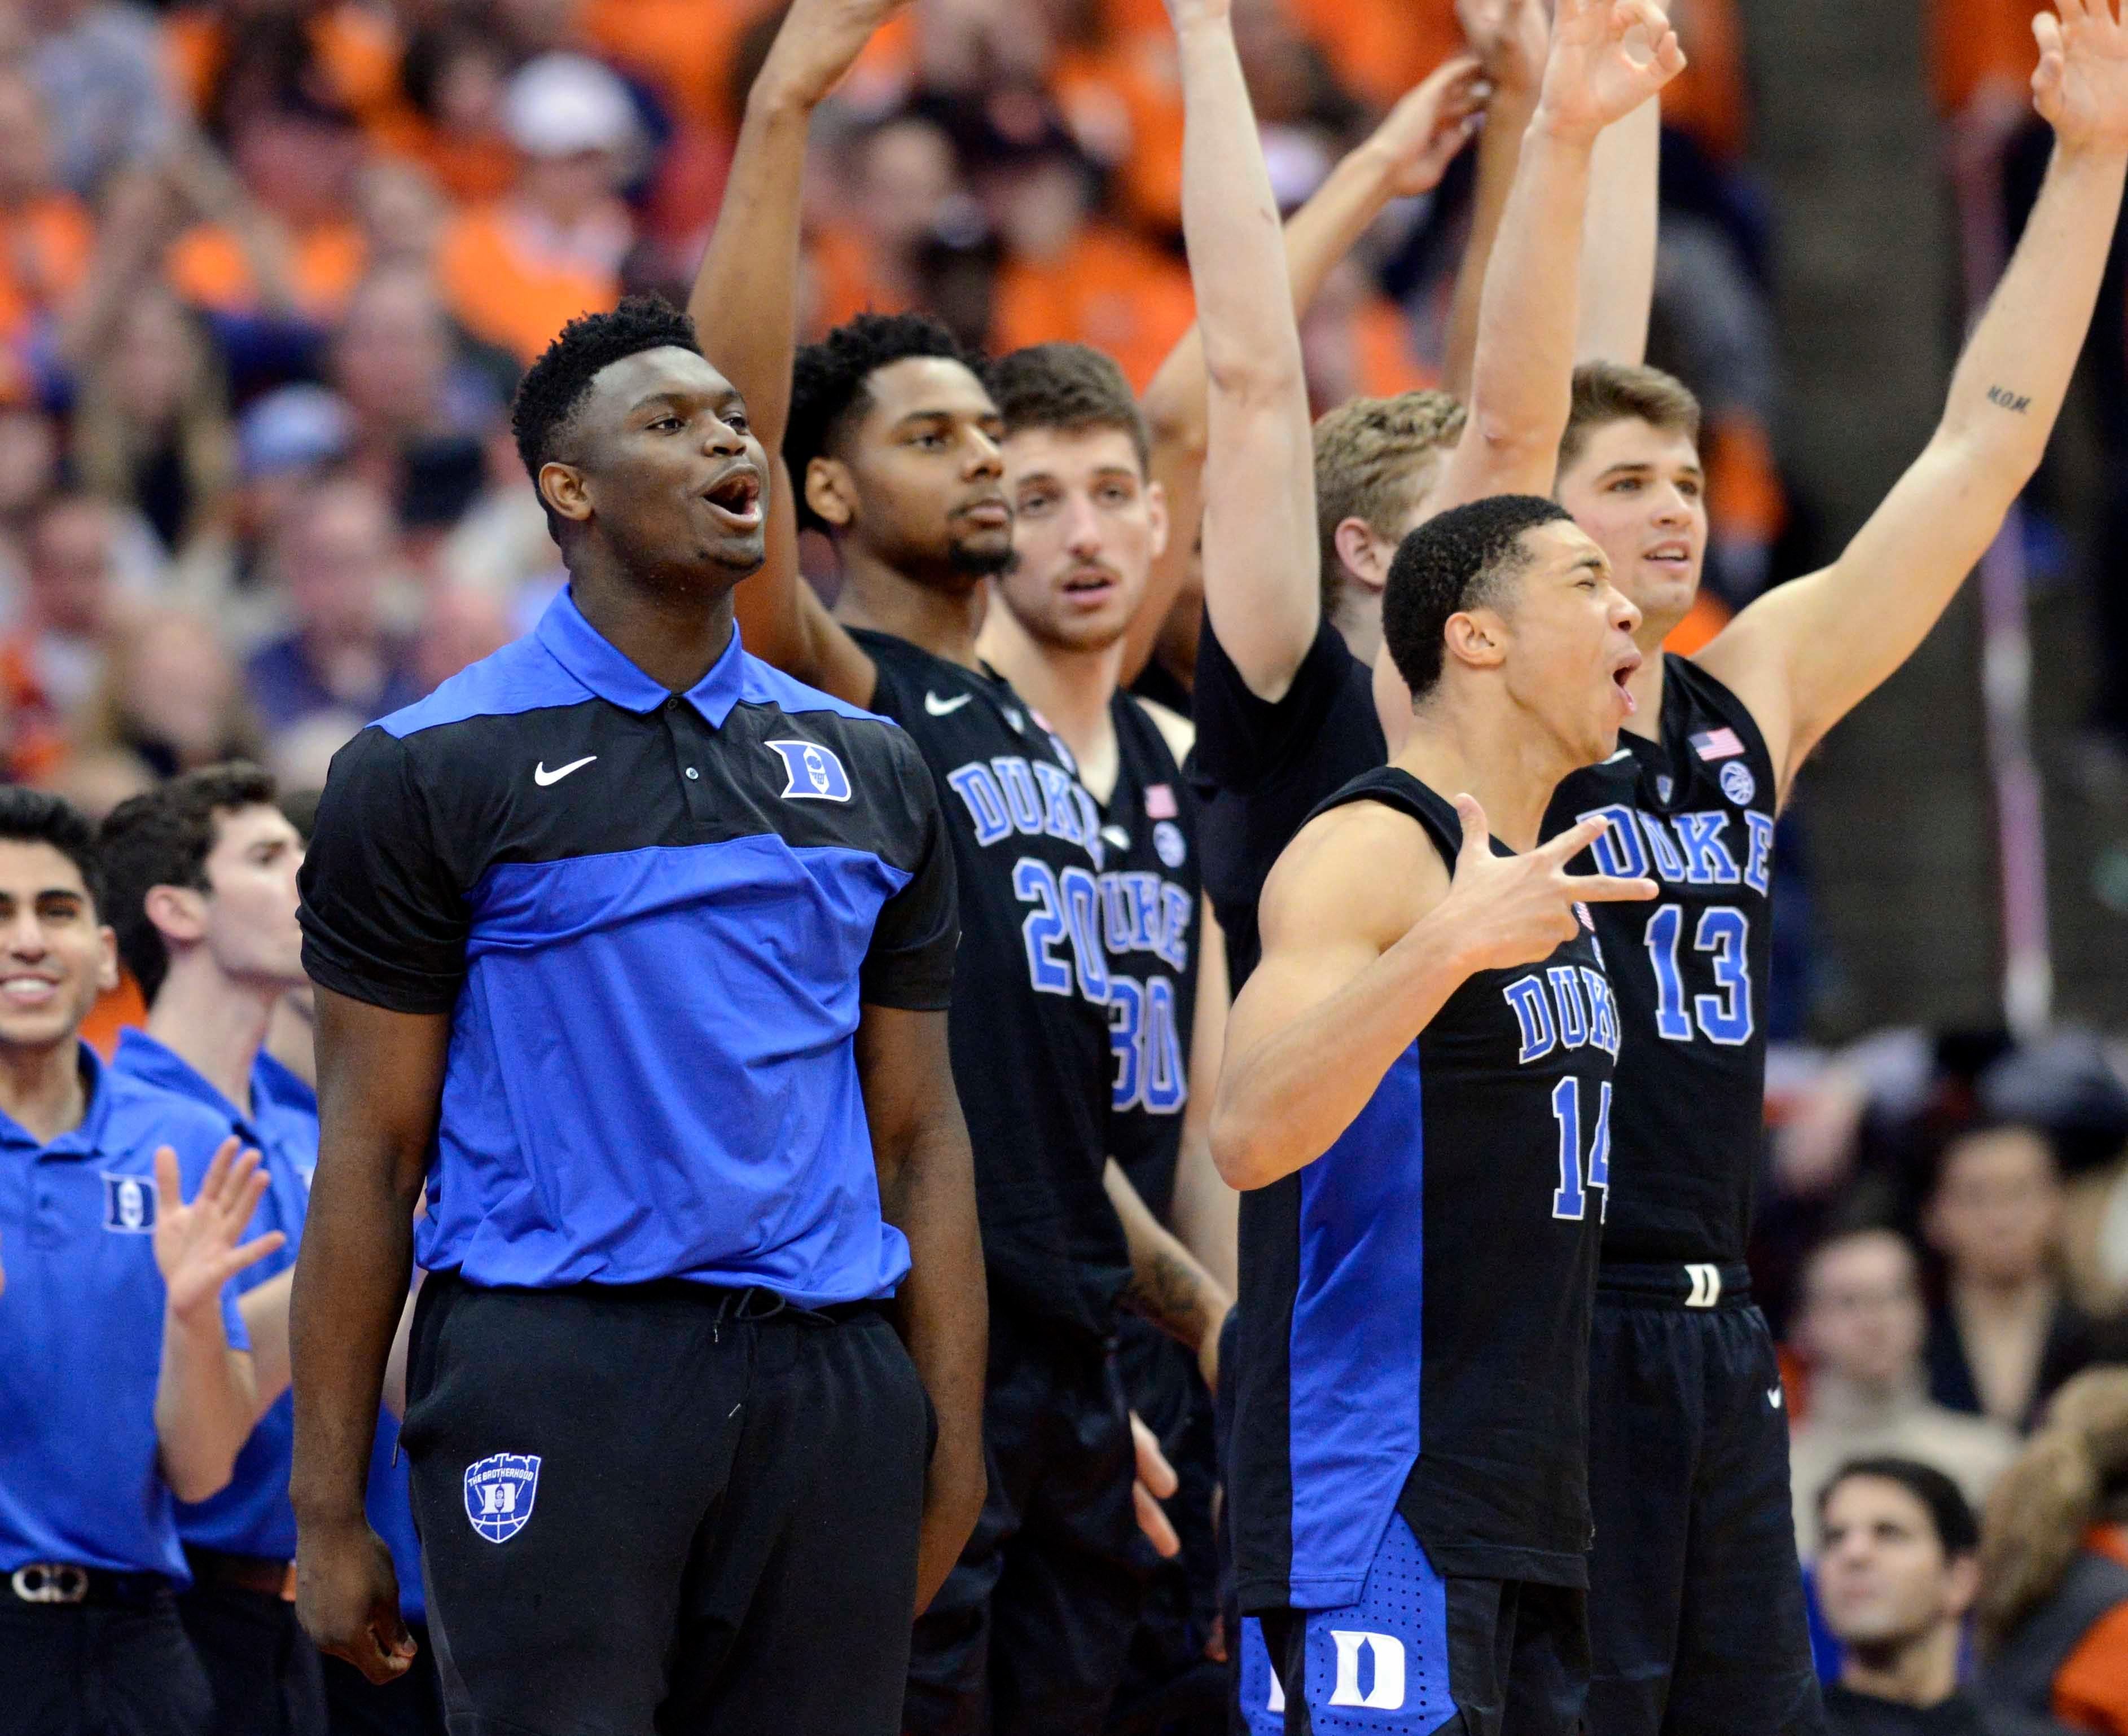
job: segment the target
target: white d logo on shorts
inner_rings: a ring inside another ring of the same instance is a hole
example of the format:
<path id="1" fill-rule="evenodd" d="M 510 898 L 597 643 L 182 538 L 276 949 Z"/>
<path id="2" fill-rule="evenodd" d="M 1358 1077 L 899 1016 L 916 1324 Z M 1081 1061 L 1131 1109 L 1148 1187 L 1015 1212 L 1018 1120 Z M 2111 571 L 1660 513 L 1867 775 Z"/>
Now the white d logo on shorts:
<path id="1" fill-rule="evenodd" d="M 541 1457 L 497 1453 L 470 1464 L 464 1473 L 464 1501 L 468 1520 L 481 1536 L 495 1544 L 503 1543 L 520 1531 L 530 1519 L 534 1505 Z"/>
<path id="2" fill-rule="evenodd" d="M 1396 1637 L 1374 1632 L 1331 1629 L 1331 1636 L 1336 1648 L 1336 1679 L 1329 1705 L 1388 1710 L 1403 1708 L 1406 1691 L 1406 1660 L 1404 1643 Z M 1360 1685 L 1360 1662 L 1363 1651 L 1371 1652 L 1374 1665 L 1372 1686 L 1363 1696 Z"/>

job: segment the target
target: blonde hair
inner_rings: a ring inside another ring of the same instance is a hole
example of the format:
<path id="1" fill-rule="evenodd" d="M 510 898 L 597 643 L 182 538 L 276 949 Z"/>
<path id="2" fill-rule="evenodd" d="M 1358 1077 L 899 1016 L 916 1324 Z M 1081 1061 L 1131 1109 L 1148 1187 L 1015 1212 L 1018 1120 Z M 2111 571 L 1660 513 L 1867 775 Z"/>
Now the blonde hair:
<path id="1" fill-rule="evenodd" d="M 2045 1423 L 1997 1482 L 1987 1504 L 1981 1546 L 1982 1587 L 1976 1611 L 1983 1648 L 1993 1650 L 2053 1591 L 2078 1551 L 2088 1527 L 2101 1516 L 2109 1486 L 2128 1473 L 2128 1368 L 2093 1368 L 2078 1376 L 2062 1387 L 2050 1404 Z"/>
<path id="2" fill-rule="evenodd" d="M 1576 460 L 1594 430 L 1616 420 L 1640 420 L 1660 430 L 1680 434 L 1697 444 L 1703 413 L 1698 398 L 1684 383 L 1672 375 L 1652 367 L 1597 361 L 1577 368 L 1573 377 L 1571 408 L 1560 443 L 1557 469 L 1562 473 Z"/>
<path id="3" fill-rule="evenodd" d="M 1343 567 L 1336 544 L 1336 528 L 1347 519 L 1357 519 L 1385 537 L 1394 535 L 1397 526 L 1434 481 L 1437 456 L 1456 445 L 1465 423 L 1465 407 L 1449 393 L 1425 388 L 1385 398 L 1356 398 L 1325 414 L 1314 425 L 1313 439 L 1323 607 L 1326 616 L 1332 613 L 1342 587 Z"/>

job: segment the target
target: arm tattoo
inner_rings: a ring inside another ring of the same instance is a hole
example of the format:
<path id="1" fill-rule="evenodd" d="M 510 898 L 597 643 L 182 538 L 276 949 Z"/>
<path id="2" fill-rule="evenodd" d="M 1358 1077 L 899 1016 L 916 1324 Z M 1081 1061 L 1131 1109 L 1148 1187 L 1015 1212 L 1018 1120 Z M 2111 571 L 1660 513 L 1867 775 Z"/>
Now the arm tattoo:
<path id="1" fill-rule="evenodd" d="M 2020 414 L 2027 413 L 2031 401 L 2029 396 L 2019 396 L 1998 385 L 1992 385 L 1986 392 L 1988 401 L 2011 411 Z"/>
<path id="2" fill-rule="evenodd" d="M 1204 1300 L 1191 1269 L 1166 1248 L 1155 1248 L 1141 1269 L 1134 1270 L 1125 1295 L 1130 1305 L 1185 1343 L 1195 1345 L 1211 1325 Z"/>

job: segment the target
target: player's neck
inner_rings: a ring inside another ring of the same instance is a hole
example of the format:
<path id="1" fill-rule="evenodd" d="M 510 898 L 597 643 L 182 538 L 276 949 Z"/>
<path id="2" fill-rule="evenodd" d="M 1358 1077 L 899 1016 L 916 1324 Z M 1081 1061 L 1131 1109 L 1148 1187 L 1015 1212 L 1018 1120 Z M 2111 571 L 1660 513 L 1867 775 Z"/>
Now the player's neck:
<path id="1" fill-rule="evenodd" d="M 176 957 L 149 1013 L 145 1032 L 191 1065 L 249 1120 L 252 1115 L 251 1072 L 264 1041 L 280 989 L 254 988 L 230 980 L 203 956 Z"/>
<path id="2" fill-rule="evenodd" d="M 1440 696 L 1414 711 L 1409 733 L 1393 762 L 1446 799 L 1467 791 L 1484 806 L 1491 834 L 1518 852 L 1535 847 L 1552 793 L 1571 766 L 1562 763 L 1556 748 L 1525 728 L 1506 728 L 1489 706 L 1459 705 L 1450 697 Z"/>
<path id="3" fill-rule="evenodd" d="M 1651 740 L 1660 740 L 1665 671 L 1660 638 L 1651 643 L 1639 643 L 1643 662 L 1629 678 L 1627 684 L 1636 709 L 1622 723 L 1622 731 Z"/>
<path id="4" fill-rule="evenodd" d="M 638 669 L 670 693 L 685 693 L 696 687 L 729 647 L 734 609 L 730 590 L 667 591 L 648 587 L 629 577 L 602 570 L 602 563 L 580 553 L 572 570 L 572 595 L 586 621 Z"/>
<path id="5" fill-rule="evenodd" d="M 1957 1627 L 1946 1621 L 1917 1639 L 1882 1648 L 1850 1647 L 1842 1668 L 1841 1683 L 1852 1691 L 1921 1709 L 1931 1708 L 1950 1698 L 1957 1687 Z"/>
<path id="6" fill-rule="evenodd" d="M 87 1112 L 88 1093 L 81 1065 L 78 1033 L 71 1031 L 59 1043 L 37 1046 L 0 1045 L 0 1110 L 42 1145 L 78 1127 Z"/>
<path id="7" fill-rule="evenodd" d="M 1062 737 L 1078 761 L 1082 780 L 1100 801 L 1106 802 L 1118 776 L 1119 751 L 1110 703 L 1118 685 L 1123 647 L 1122 639 L 1095 649 L 1058 647 L 1038 642 L 1007 607 L 1000 605 L 990 610 L 977 640 L 981 656 L 999 670 L 1047 726 Z"/>
<path id="8" fill-rule="evenodd" d="M 978 666 L 977 639 L 989 600 L 989 585 L 982 579 L 951 587 L 927 585 L 910 577 L 867 553 L 846 543 L 842 546 L 843 584 L 834 613 L 844 624 L 883 632 L 907 641 L 938 657 L 972 668 Z"/>

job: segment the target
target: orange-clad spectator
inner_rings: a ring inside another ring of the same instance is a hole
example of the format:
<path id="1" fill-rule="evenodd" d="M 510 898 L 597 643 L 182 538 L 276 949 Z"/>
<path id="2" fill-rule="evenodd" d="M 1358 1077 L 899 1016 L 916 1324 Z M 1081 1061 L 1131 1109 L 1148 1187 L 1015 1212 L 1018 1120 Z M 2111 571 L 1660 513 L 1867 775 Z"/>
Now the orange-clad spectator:
<path id="1" fill-rule="evenodd" d="M 2128 1369 L 2090 1369 L 2064 1385 L 2050 1403 L 2046 1422 L 1997 1485 L 1983 1520 L 1978 1615 L 1983 1663 L 1978 1684 L 1981 1696 L 2005 1716 L 2040 1728 L 2128 1734 Z"/>
<path id="2" fill-rule="evenodd" d="M 1115 173 L 1118 197 L 1131 217 L 1142 225 L 1161 233 L 1180 231 L 1183 113 L 1172 33 L 1163 23 L 1158 31 L 1104 36 L 1062 46 L 1055 64 L 1051 83 L 1069 125 L 1081 145 Z"/>
<path id="3" fill-rule="evenodd" d="M 1245 7 L 1280 6 L 1293 27 L 1323 50 L 1341 83 L 1379 107 L 1386 108 L 1465 45 L 1452 0 L 1246 0 L 1236 8 L 1237 26 Z"/>
<path id="4" fill-rule="evenodd" d="M 94 240 L 93 221 L 83 204 L 52 183 L 43 104 L 29 79 L 12 72 L 0 74 L 0 344 L 19 344 L 40 318 L 52 315 L 70 299 L 86 276 Z"/>
<path id="5" fill-rule="evenodd" d="M 183 7 L 166 21 L 164 36 L 168 72 L 172 84 L 202 121 L 217 120 L 233 64 L 256 56 L 256 64 L 285 60 L 288 51 L 273 39 L 290 35 L 300 38 L 296 51 L 318 69 L 321 87 L 311 94 L 349 111 L 368 126 L 388 119 L 403 103 L 399 81 L 400 44 L 389 9 L 345 0 L 320 4 L 306 0 L 291 7 L 284 0 L 221 0 L 220 4 Z"/>
<path id="6" fill-rule="evenodd" d="M 113 1057 L 122 1032 L 128 1028 L 144 1027 L 146 1022 L 146 1005 L 135 979 L 121 968 L 118 986 L 99 998 L 81 1028 L 79 1036 L 107 1062 Z M 101 818 L 101 813 L 87 809 L 92 818 Z M 128 790 L 127 794 L 140 793 L 139 790 Z"/>
<path id="7" fill-rule="evenodd" d="M 978 192 L 1007 253 L 996 286 L 992 346 L 1000 353 L 1043 342 L 1072 339 L 1099 348 L 1116 360 L 1136 389 L 1142 390 L 1195 320 L 1195 305 L 1187 271 L 1181 263 L 1120 225 L 1094 215 L 1090 167 L 1061 126 L 1053 121 L 1026 140 L 1009 138 L 994 130 L 976 146 Z"/>
<path id="8" fill-rule="evenodd" d="M 532 61 L 513 77 L 505 102 L 506 125 L 520 159 L 517 184 L 506 197 L 453 221 L 438 252 L 438 274 L 454 313 L 468 333 L 511 351 L 528 366 L 568 320 L 582 312 L 610 307 L 620 299 L 620 270 L 634 239 L 633 224 L 615 190 L 626 180 L 639 140 L 635 111 L 625 83 L 609 69 L 583 56 L 551 53 Z"/>
<path id="9" fill-rule="evenodd" d="M 1664 88 L 1661 98 L 1662 123 L 1691 135 L 1712 157 L 1728 162 L 1741 157 L 1746 143 L 1749 105 L 1743 72 L 1741 29 L 1733 0 L 1670 0 L 1670 14 L 1687 55 L 1686 69 Z"/>
<path id="10" fill-rule="evenodd" d="M 732 104 L 732 66 L 751 25 L 776 9 L 776 0 L 724 0 L 707 5 L 698 0 L 589 0 L 580 17 L 584 37 L 603 57 L 652 85 L 682 122 L 734 135 L 740 118 Z"/>
<path id="11" fill-rule="evenodd" d="M 356 183 L 364 155 L 362 136 L 347 112 L 316 102 L 298 88 L 287 88 L 230 115 L 230 178 L 206 149 L 183 154 L 176 163 L 187 197 L 210 218 L 182 235 L 169 252 L 169 281 L 183 297 L 199 306 L 228 313 L 274 313 L 330 324 L 365 268 L 366 243 L 354 214 Z"/>
<path id="12" fill-rule="evenodd" d="M 516 157 L 502 124 L 501 107 L 511 65 L 505 44 L 466 20 L 455 18 L 414 36 L 401 64 L 408 105 L 379 126 L 375 134 L 382 149 L 419 164 L 453 200 L 467 202 L 489 201 L 506 192 L 516 177 Z"/>
<path id="13" fill-rule="evenodd" d="M 867 130 L 854 140 L 846 154 L 848 197 L 837 211 L 837 218 L 811 239 L 811 265 L 817 281 L 817 305 L 810 325 L 822 332 L 864 311 L 900 311 L 919 301 L 914 268 L 917 252 L 926 240 L 948 226 L 957 210 L 965 209 L 967 195 L 953 145 L 940 127 L 924 117 L 902 115 Z"/>

